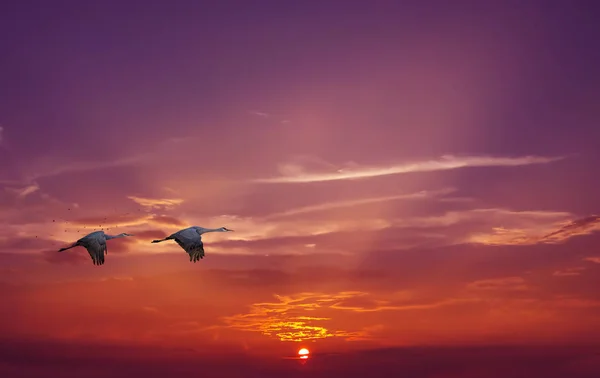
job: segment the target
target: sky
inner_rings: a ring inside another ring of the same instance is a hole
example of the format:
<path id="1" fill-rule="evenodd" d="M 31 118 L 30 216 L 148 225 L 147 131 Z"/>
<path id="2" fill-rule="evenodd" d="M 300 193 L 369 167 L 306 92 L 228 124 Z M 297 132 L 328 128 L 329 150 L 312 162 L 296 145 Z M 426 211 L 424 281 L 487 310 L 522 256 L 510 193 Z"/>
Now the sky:
<path id="1" fill-rule="evenodd" d="M 0 236 L 0 373 L 12 377 L 127 377 L 138 374 L 180 377 L 281 377 L 388 376 L 392 372 L 408 377 L 596 377 L 600 372 L 600 177 L 596 174 L 600 159 L 600 69 L 598 5 L 591 1 L 302 1 L 102 1 L 4 1 L 0 7 Z M 204 234 L 205 258 L 194 264 L 175 242 L 149 243 L 191 225 L 232 228 L 235 232 Z M 58 249 L 95 230 L 136 235 L 109 241 L 105 265 L 95 266 L 81 246 L 59 254 Z M 304 346 L 312 352 L 307 360 L 291 359 Z"/>

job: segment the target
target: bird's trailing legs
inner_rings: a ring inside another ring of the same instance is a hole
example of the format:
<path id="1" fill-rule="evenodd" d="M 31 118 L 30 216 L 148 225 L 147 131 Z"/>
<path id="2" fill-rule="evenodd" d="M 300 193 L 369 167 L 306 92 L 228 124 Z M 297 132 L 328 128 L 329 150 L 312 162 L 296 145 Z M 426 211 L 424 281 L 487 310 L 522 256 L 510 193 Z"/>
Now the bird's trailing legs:
<path id="1" fill-rule="evenodd" d="M 73 248 L 79 245 L 78 243 L 74 243 L 73 245 L 59 249 L 58 252 L 62 252 L 69 249 Z"/>
<path id="2" fill-rule="evenodd" d="M 167 237 L 163 239 L 153 240 L 152 243 L 157 243 L 169 240 L 170 240 L 174 239 L 170 237 Z"/>

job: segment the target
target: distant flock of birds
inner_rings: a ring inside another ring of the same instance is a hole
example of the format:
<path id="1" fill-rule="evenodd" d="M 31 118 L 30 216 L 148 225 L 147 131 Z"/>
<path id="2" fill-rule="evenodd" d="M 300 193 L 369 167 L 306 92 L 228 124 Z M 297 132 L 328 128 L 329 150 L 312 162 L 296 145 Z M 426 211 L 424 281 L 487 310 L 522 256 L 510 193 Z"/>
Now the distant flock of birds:
<path id="1" fill-rule="evenodd" d="M 151 243 L 159 243 L 164 241 L 173 240 L 188 254 L 191 262 L 196 262 L 204 258 L 205 254 L 202 239 L 202 235 L 209 232 L 232 232 L 233 230 L 223 227 L 213 229 L 196 226 L 192 226 L 174 233 L 162 239 L 154 240 Z M 85 247 L 91 258 L 94 265 L 103 265 L 105 261 L 105 256 L 108 252 L 106 241 L 112 239 L 126 237 L 135 235 L 124 233 L 116 235 L 108 235 L 103 231 L 95 231 L 81 238 L 71 245 L 67 247 L 62 248 L 57 252 L 62 252 L 75 247 L 80 246 Z"/>

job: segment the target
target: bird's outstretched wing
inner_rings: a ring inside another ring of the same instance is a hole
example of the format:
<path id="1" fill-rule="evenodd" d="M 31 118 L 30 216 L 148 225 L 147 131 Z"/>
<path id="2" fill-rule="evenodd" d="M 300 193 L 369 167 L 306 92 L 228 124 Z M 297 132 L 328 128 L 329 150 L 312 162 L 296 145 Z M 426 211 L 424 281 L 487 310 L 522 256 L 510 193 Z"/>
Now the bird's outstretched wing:
<path id="1" fill-rule="evenodd" d="M 174 240 L 187 252 L 190 257 L 190 261 L 194 263 L 203 258 L 205 254 L 202 241 L 200 240 L 196 242 L 186 244 L 177 239 Z"/>
<path id="2" fill-rule="evenodd" d="M 85 247 L 89 254 L 92 259 L 94 265 L 103 265 L 105 261 L 104 255 L 107 250 L 106 241 L 104 240 L 93 238 L 95 239 L 86 240 L 86 244 Z"/>
<path id="3" fill-rule="evenodd" d="M 190 257 L 190 262 L 196 262 L 200 259 L 204 259 L 203 258 L 205 254 L 202 239 L 201 241 L 201 236 L 195 229 L 189 228 L 178 232 L 170 236 L 177 242 L 180 247 L 186 251 Z"/>

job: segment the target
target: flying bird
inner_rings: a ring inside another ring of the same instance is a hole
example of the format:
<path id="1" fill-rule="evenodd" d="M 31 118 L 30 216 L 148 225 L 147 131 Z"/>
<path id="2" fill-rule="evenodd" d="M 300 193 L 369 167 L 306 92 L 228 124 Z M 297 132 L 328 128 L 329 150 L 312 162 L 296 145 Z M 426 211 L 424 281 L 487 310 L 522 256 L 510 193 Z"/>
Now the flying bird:
<path id="1" fill-rule="evenodd" d="M 204 257 L 205 253 L 203 243 L 201 237 L 204 233 L 213 232 L 232 232 L 233 230 L 223 227 L 212 229 L 195 226 L 194 226 L 181 230 L 163 239 L 153 240 L 152 243 L 157 243 L 169 240 L 175 240 L 180 247 L 183 248 L 190 257 L 190 262 L 196 262 Z"/>
<path id="2" fill-rule="evenodd" d="M 127 233 L 122 233 L 114 236 L 105 234 L 104 231 L 95 231 L 78 240 L 70 246 L 58 250 L 61 252 L 77 246 L 82 246 L 86 248 L 92 260 L 94 265 L 103 265 L 105 260 L 104 256 L 107 254 L 107 249 L 106 240 L 130 236 L 135 236 Z"/>

